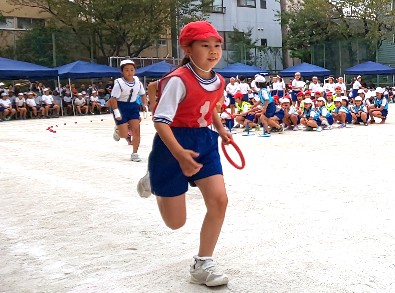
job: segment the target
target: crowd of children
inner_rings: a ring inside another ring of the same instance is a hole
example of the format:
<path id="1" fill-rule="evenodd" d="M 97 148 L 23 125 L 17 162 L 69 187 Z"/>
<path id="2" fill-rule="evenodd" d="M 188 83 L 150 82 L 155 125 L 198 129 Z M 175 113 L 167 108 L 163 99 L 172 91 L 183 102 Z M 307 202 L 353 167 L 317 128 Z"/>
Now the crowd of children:
<path id="1" fill-rule="evenodd" d="M 281 133 L 285 130 L 298 131 L 302 126 L 305 131 L 314 130 L 319 131 L 332 129 L 337 122 L 339 128 L 345 128 L 347 124 L 362 124 L 366 126 L 376 122 L 377 117 L 381 124 L 385 123 L 388 113 L 388 104 L 393 98 L 393 91 L 381 87 L 371 90 L 363 86 L 360 75 L 356 78 L 353 87 L 348 91 L 341 77 L 336 84 L 333 77 L 329 77 L 326 83 L 322 85 L 317 77 L 313 77 L 311 83 L 307 84 L 301 80 L 301 74 L 296 72 L 295 77 L 287 86 L 282 80 L 280 76 L 275 76 L 270 83 L 263 75 L 256 75 L 250 87 L 247 83 L 247 94 L 244 93 L 246 86 L 245 77 L 241 76 L 238 81 L 236 77 L 231 78 L 224 92 L 224 102 L 222 106 L 221 115 L 224 124 L 231 132 L 233 128 L 247 128 L 243 131 L 248 131 L 253 128 L 257 130 L 263 127 L 263 135 L 268 136 L 275 131 Z M 355 91 L 354 87 L 358 87 Z"/>

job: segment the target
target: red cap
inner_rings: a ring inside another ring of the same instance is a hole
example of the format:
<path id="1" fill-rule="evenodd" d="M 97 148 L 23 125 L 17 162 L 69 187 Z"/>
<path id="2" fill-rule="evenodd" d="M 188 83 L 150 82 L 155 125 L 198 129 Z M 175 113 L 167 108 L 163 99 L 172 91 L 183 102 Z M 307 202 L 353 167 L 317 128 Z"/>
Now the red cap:
<path id="1" fill-rule="evenodd" d="M 244 95 L 240 92 L 236 92 L 238 93 L 235 93 L 233 97 L 235 99 L 244 97 L 242 96 Z"/>
<path id="2" fill-rule="evenodd" d="M 194 21 L 196 22 L 191 22 L 184 26 L 180 33 L 179 40 L 180 44 L 183 46 L 187 46 L 193 41 L 200 40 L 204 40 L 208 38 L 213 37 L 217 38 L 220 42 L 223 42 L 223 38 L 222 38 L 214 27 L 209 22 L 205 21 Z"/>
<path id="3" fill-rule="evenodd" d="M 326 96 L 332 96 L 332 92 L 328 92 L 327 91 Z"/>
<path id="4" fill-rule="evenodd" d="M 306 91 L 305 94 L 306 95 L 311 95 L 311 92 L 310 91 Z"/>
<path id="5" fill-rule="evenodd" d="M 339 86 L 336 86 L 335 90 L 340 89 L 340 90 L 343 89 Z"/>
<path id="6" fill-rule="evenodd" d="M 297 93 L 297 96 L 301 96 L 305 94 L 304 93 L 300 91 Z"/>
<path id="7" fill-rule="evenodd" d="M 315 95 L 321 95 L 321 92 L 317 91 L 316 90 Z"/>

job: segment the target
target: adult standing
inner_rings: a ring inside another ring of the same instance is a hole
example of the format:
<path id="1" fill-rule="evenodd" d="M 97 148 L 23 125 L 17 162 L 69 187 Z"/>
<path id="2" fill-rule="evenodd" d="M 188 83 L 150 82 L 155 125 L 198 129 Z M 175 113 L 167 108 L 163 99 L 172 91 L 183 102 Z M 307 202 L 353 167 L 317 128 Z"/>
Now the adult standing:
<path id="1" fill-rule="evenodd" d="M 358 90 L 362 88 L 362 83 L 361 85 L 362 79 L 362 78 L 359 74 L 356 78 L 356 79 L 352 84 L 352 96 L 354 99 L 357 95 L 358 97 Z"/>
<path id="2" fill-rule="evenodd" d="M 229 99 L 229 106 L 231 110 L 231 111 L 232 116 L 235 112 L 235 102 L 234 95 L 239 91 L 240 91 L 239 85 L 240 84 L 236 83 L 236 79 L 233 77 L 231 77 L 230 80 L 231 81 L 227 84 L 226 89 L 227 99 Z"/>

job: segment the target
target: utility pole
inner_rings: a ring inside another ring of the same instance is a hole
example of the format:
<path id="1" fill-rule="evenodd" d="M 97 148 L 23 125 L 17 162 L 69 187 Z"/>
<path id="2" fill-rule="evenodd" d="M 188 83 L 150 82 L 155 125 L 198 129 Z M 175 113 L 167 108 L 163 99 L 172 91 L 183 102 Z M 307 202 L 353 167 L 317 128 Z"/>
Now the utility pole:
<path id="1" fill-rule="evenodd" d="M 52 39 L 53 53 L 52 51 L 53 55 L 52 53 L 53 57 L 53 67 L 56 67 L 57 66 L 56 61 L 56 43 L 55 34 L 56 33 L 52 32 Z"/>

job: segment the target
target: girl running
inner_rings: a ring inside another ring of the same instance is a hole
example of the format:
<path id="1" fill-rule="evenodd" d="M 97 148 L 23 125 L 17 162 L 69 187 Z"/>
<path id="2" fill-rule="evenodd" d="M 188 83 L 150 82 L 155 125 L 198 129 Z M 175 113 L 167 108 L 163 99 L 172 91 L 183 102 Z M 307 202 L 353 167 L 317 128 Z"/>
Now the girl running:
<path id="1" fill-rule="evenodd" d="M 226 131 L 222 124 L 219 116 L 215 111 L 216 104 L 223 96 L 225 84 L 223 78 L 211 69 L 220 61 L 222 54 L 221 44 L 223 40 L 214 27 L 206 21 L 197 21 L 187 24 L 181 31 L 179 40 L 185 55 L 182 66 L 161 79 L 158 85 L 158 103 L 153 116 L 154 125 L 157 132 L 154 138 L 153 144 L 148 163 L 148 173 L 139 181 L 138 190 L 140 195 L 144 195 L 149 188 L 156 197 L 160 213 L 166 225 L 172 229 L 177 229 L 183 226 L 186 220 L 186 208 L 185 195 L 188 189 L 188 184 L 198 187 L 202 193 L 207 209 L 200 234 L 200 245 L 199 250 L 190 269 L 192 283 L 216 286 L 228 283 L 228 276 L 217 270 L 213 258 L 213 254 L 224 220 L 228 200 L 226 192 L 218 148 L 218 135 L 226 145 L 231 139 L 231 134 Z M 212 123 L 218 132 L 212 131 L 209 127 Z"/>
<path id="2" fill-rule="evenodd" d="M 139 94 L 144 107 L 147 105 L 145 90 L 138 77 L 134 76 L 135 72 L 135 63 L 131 60 L 123 60 L 121 63 L 121 70 L 123 77 L 115 80 L 110 99 L 106 104 L 112 108 L 117 128 L 114 133 L 113 137 L 116 139 L 116 137 L 128 138 L 129 127 L 134 136 L 132 142 L 133 148 L 133 152 L 131 156 L 131 161 L 140 162 L 141 160 L 137 153 L 140 142 L 140 106 L 136 101 Z"/>

